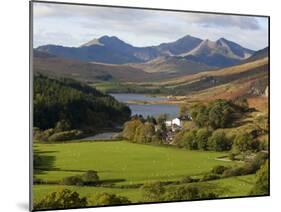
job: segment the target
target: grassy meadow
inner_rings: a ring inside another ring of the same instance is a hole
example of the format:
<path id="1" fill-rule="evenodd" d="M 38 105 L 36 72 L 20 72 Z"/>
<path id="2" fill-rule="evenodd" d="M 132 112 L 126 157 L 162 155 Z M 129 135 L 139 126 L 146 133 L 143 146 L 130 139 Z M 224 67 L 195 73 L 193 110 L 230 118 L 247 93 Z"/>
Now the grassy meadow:
<path id="1" fill-rule="evenodd" d="M 40 144 L 36 143 L 34 146 L 35 154 L 39 154 L 42 159 L 41 163 L 35 171 L 35 177 L 44 181 L 47 184 L 34 185 L 33 189 L 34 193 L 35 201 L 39 200 L 48 193 L 63 187 L 70 188 L 83 196 L 88 196 L 96 193 L 107 192 L 125 196 L 129 198 L 132 202 L 137 202 L 142 200 L 142 194 L 138 186 L 146 182 L 160 181 L 163 182 L 167 181 L 174 182 L 185 176 L 189 176 L 198 177 L 209 171 L 216 165 L 233 165 L 238 162 L 216 160 L 227 153 L 222 152 L 193 151 L 163 146 L 156 146 L 130 143 L 125 141 L 101 141 L 97 142 L 80 142 L 49 144 Z M 205 182 L 196 183 L 208 188 L 220 191 L 221 197 L 247 195 L 254 181 L 254 175 L 235 177 Z M 58 185 L 57 182 L 68 176 L 78 175 L 89 170 L 96 170 L 101 180 L 105 183 L 99 187 L 89 186 L 68 186 Z M 177 185 L 169 185 L 170 189 Z"/>

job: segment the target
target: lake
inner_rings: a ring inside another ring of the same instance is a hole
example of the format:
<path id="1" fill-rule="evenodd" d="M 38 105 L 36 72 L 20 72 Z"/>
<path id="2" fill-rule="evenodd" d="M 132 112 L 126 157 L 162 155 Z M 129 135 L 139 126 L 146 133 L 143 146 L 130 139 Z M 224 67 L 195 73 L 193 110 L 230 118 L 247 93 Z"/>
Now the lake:
<path id="1" fill-rule="evenodd" d="M 161 114 L 168 114 L 170 118 L 174 118 L 178 116 L 179 109 L 178 105 L 172 104 L 130 104 L 132 103 L 128 104 L 132 112 L 132 115 L 136 115 L 136 114 L 144 116 L 144 117 L 151 116 L 157 117 Z M 109 95 L 111 95 L 117 99 L 118 101 L 126 103 L 126 102 L 131 101 L 158 101 L 165 100 L 168 98 L 164 97 L 159 97 L 147 96 L 143 94 L 123 93 L 114 94 L 116 93 L 112 94 Z"/>

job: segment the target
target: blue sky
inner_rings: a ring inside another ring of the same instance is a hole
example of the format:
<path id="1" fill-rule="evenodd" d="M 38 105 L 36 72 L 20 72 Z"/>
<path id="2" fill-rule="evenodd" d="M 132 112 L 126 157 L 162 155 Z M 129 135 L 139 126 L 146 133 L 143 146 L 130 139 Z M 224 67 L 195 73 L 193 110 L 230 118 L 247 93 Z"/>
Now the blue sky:
<path id="1" fill-rule="evenodd" d="M 222 37 L 236 42 L 245 47 L 256 50 L 266 47 L 268 44 L 268 27 L 267 18 L 262 18 L 245 16 L 222 15 L 195 13 L 175 12 L 132 9 L 82 6 L 57 4 L 39 3 L 34 3 L 34 47 L 47 44 L 53 44 L 67 46 L 79 46 L 95 38 L 98 38 L 104 35 L 117 36 L 122 40 L 135 46 L 144 46 L 157 45 L 161 43 L 174 41 L 186 35 L 190 35 L 204 39 L 216 40 Z"/>

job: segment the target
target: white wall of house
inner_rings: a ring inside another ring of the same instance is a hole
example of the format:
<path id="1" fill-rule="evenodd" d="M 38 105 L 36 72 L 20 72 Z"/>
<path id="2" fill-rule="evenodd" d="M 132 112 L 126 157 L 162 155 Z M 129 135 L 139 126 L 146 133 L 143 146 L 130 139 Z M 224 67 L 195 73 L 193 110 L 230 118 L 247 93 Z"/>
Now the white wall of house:
<path id="1" fill-rule="evenodd" d="M 172 124 L 174 124 L 178 126 L 182 126 L 180 125 L 182 124 L 180 119 L 178 118 L 176 118 L 172 120 Z"/>

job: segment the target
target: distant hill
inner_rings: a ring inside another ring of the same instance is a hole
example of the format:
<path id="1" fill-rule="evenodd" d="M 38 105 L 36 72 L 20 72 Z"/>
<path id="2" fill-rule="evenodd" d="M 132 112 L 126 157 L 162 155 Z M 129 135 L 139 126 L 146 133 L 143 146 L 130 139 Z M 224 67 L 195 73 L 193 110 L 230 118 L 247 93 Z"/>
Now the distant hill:
<path id="1" fill-rule="evenodd" d="M 194 97 L 196 102 L 196 99 L 202 99 L 223 98 L 230 99 L 240 97 L 259 96 L 263 96 L 266 91 L 266 87 L 268 86 L 268 58 L 264 58 L 253 61 L 225 68 L 219 69 L 215 71 L 206 71 L 191 75 L 188 75 L 153 83 L 140 83 L 137 85 L 147 88 L 164 87 L 166 92 L 173 95 L 180 95 L 188 96 L 188 98 Z"/>
<path id="2" fill-rule="evenodd" d="M 94 39 L 78 47 L 67 47 L 55 45 L 47 45 L 36 48 L 39 51 L 62 57 L 90 62 L 96 62 L 112 64 L 143 63 L 159 58 L 171 56 L 172 57 L 177 56 L 190 62 L 202 64 L 209 67 L 224 67 L 236 64 L 252 55 L 254 51 L 243 47 L 237 43 L 222 38 L 216 41 L 205 40 L 187 35 L 173 42 L 167 43 L 163 43 L 157 46 L 137 47 L 131 45 L 114 36 L 103 36 L 97 39 Z"/>

